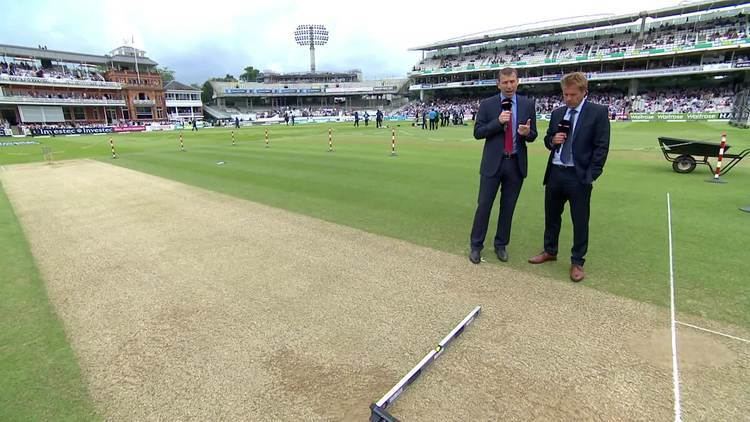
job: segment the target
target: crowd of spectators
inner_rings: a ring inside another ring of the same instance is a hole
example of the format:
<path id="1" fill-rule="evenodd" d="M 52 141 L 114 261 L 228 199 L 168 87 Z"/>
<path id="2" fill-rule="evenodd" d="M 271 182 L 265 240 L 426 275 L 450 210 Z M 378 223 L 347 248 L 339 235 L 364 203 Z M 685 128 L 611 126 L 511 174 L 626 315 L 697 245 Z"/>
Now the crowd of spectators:
<path id="1" fill-rule="evenodd" d="M 479 107 L 480 98 L 470 98 L 466 99 L 435 99 L 428 102 L 416 102 L 410 103 L 390 113 L 391 116 L 403 116 L 410 120 L 413 119 L 416 126 L 420 126 L 424 129 L 436 129 L 440 126 L 457 125 L 463 125 L 465 119 L 475 119 L 476 113 Z"/>
<path id="2" fill-rule="evenodd" d="M 592 93 L 589 97 L 590 101 L 609 106 L 610 114 L 623 115 L 633 112 L 651 113 L 662 112 L 687 113 L 708 112 L 731 112 L 734 97 L 734 93 L 731 89 L 726 88 L 722 89 L 680 89 L 648 91 L 638 95 L 630 96 L 622 92 Z M 556 108 L 563 105 L 562 99 L 558 96 L 541 96 L 536 98 L 537 113 L 549 113 Z"/>
<path id="3" fill-rule="evenodd" d="M 0 74 L 5 74 L 13 76 L 32 77 L 59 79 L 69 79 L 99 81 L 105 81 L 104 77 L 97 72 L 80 67 L 70 68 L 66 66 L 57 66 L 46 68 L 29 63 L 25 61 L 11 62 L 2 61 L 0 64 Z"/>
<path id="4" fill-rule="evenodd" d="M 741 13 L 735 16 L 700 22 L 688 22 L 687 19 L 684 23 L 676 24 L 665 22 L 657 26 L 651 26 L 647 32 L 645 40 L 642 47 L 644 49 L 655 48 L 673 45 L 692 45 L 698 42 L 702 42 L 719 41 L 744 38 L 747 34 L 747 30 L 745 20 L 745 15 Z"/>
<path id="5" fill-rule="evenodd" d="M 559 60 L 572 59 L 582 56 L 593 56 L 602 54 L 621 53 L 636 50 L 647 50 L 655 48 L 687 47 L 704 42 L 744 39 L 749 33 L 744 13 L 734 16 L 695 22 L 686 21 L 679 24 L 665 22 L 652 24 L 641 39 L 638 31 L 627 29 L 620 33 L 604 35 L 593 35 L 586 38 L 559 39 L 549 42 L 534 42 L 524 45 L 497 45 L 484 47 L 478 50 L 472 50 L 461 55 L 453 54 L 442 55 L 426 58 L 413 67 L 412 71 L 417 71 L 438 68 L 452 68 L 470 65 L 480 65 L 503 64 L 519 62 L 534 62 L 546 59 L 555 59 Z"/>
<path id="6" fill-rule="evenodd" d="M 269 118 L 289 116 L 301 117 L 305 118 L 310 117 L 323 117 L 352 116 L 355 110 L 359 111 L 366 110 L 374 112 L 379 109 L 384 110 L 383 106 L 376 106 L 346 107 L 348 108 L 329 106 L 323 106 L 321 107 L 300 107 L 302 108 L 290 107 L 276 108 L 265 110 L 242 111 L 234 108 L 227 108 L 223 111 L 232 115 L 255 114 L 257 118 Z"/>
<path id="7" fill-rule="evenodd" d="M 123 100 L 121 93 L 94 93 L 83 91 L 65 91 L 55 90 L 33 89 L 32 90 L 26 89 L 4 87 L 2 90 L 3 96 L 11 96 L 26 97 L 44 99 L 60 99 L 64 100 L 68 99 L 83 100 Z"/>
<path id="8" fill-rule="evenodd" d="M 610 114 L 623 117 L 632 112 L 652 113 L 661 112 L 687 113 L 710 112 L 731 112 L 734 96 L 733 90 L 728 88 L 687 89 L 653 90 L 631 96 L 619 91 L 599 92 L 589 94 L 588 99 L 593 102 L 609 106 Z M 403 115 L 413 119 L 434 109 L 440 113 L 447 112 L 452 114 L 457 111 L 473 119 L 481 100 L 488 96 L 447 100 L 448 99 L 438 99 L 427 102 L 411 102 L 390 114 L 395 115 Z M 544 114 L 550 113 L 555 109 L 564 105 L 560 95 L 540 95 L 528 94 L 535 99 L 537 113 Z"/>

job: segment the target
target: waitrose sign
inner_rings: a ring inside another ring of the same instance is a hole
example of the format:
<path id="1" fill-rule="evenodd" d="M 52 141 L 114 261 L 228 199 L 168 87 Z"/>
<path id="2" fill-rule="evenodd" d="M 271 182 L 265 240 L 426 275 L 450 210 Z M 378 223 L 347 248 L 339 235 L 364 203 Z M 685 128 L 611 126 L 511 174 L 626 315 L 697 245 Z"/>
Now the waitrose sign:
<path id="1" fill-rule="evenodd" d="M 630 120 L 702 120 L 725 119 L 729 119 L 732 113 L 705 112 L 703 113 L 630 113 L 629 116 Z"/>

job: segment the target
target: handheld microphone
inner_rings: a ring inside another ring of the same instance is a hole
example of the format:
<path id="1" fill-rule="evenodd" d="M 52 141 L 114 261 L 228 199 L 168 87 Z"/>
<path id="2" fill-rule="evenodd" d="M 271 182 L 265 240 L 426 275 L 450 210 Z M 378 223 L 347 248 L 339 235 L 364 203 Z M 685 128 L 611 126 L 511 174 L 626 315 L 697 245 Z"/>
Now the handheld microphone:
<path id="1" fill-rule="evenodd" d="M 556 133 L 562 133 L 566 135 L 566 137 L 569 136 L 571 128 L 571 124 L 570 120 L 564 119 L 563 119 L 558 124 Z M 557 152 L 559 152 L 562 146 L 562 144 L 558 144 L 557 147 Z M 567 137 L 566 140 L 567 142 Z"/>
<path id="2" fill-rule="evenodd" d="M 503 112 L 508 111 L 512 111 L 512 99 L 508 98 L 505 98 L 501 100 L 501 109 Z"/>
<path id="3" fill-rule="evenodd" d="M 501 101 L 501 107 L 502 111 L 511 111 L 512 109 L 512 101 L 510 98 L 506 98 Z"/>

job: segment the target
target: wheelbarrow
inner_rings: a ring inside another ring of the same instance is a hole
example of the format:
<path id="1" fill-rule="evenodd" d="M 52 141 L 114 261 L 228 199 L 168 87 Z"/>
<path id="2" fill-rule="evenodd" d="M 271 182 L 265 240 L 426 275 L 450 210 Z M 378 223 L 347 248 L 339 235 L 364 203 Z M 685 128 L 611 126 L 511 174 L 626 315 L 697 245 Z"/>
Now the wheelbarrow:
<path id="1" fill-rule="evenodd" d="M 693 171 L 698 164 L 704 164 L 708 166 L 712 174 L 716 172 L 709 161 L 709 158 L 718 158 L 719 154 L 720 144 L 667 137 L 659 137 L 658 140 L 662 151 L 667 161 L 672 162 L 673 170 L 678 173 L 689 173 Z M 737 154 L 730 154 L 726 152 L 730 149 L 730 145 L 726 144 L 723 156 L 721 171 L 721 175 L 725 175 L 738 163 L 744 158 L 750 154 L 750 148 L 744 150 Z"/>

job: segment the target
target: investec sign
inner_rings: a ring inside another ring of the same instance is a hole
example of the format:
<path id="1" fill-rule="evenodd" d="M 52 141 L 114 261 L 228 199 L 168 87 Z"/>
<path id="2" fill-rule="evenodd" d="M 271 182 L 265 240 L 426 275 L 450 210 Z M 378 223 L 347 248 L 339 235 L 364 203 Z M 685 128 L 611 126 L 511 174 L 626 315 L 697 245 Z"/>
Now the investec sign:
<path id="1" fill-rule="evenodd" d="M 115 132 L 112 126 L 108 126 L 106 127 L 78 128 L 35 128 L 31 130 L 33 136 L 52 135 L 73 135 L 78 134 L 82 135 L 86 134 L 109 133 Z"/>

